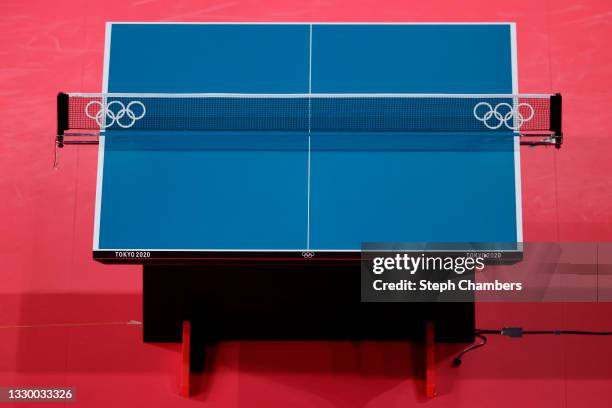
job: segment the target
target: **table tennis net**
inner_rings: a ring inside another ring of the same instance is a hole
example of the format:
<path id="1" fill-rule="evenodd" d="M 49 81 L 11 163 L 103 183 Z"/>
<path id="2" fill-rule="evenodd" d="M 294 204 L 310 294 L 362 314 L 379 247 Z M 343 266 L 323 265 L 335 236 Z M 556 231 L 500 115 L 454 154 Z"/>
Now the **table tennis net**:
<path id="1" fill-rule="evenodd" d="M 542 132 L 560 133 L 560 95 L 474 95 L 372 94 L 274 94 L 270 95 L 250 94 L 62 94 L 58 94 L 58 134 L 71 130 L 114 130 L 197 131 L 278 131 L 335 132 Z"/>

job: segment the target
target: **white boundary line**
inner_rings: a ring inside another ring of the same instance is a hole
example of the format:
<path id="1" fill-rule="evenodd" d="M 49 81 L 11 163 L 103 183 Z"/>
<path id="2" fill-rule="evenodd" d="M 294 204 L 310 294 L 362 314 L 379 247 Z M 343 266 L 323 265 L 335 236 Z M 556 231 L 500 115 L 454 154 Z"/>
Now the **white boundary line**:
<path id="1" fill-rule="evenodd" d="M 140 97 L 145 98 L 149 97 L 168 98 L 244 98 L 260 99 L 269 98 L 294 98 L 298 99 L 315 98 L 379 98 L 383 97 L 392 98 L 511 98 L 515 97 L 528 98 L 548 98 L 554 94 L 520 94 L 516 93 L 508 94 L 451 94 L 433 93 L 429 94 L 417 93 L 312 93 L 281 93 L 271 94 L 249 93 L 67 93 L 72 97 Z"/>
<path id="2" fill-rule="evenodd" d="M 105 37 L 102 93 L 108 96 L 127 97 L 135 96 L 166 97 L 170 96 L 179 97 L 210 96 L 221 97 L 225 96 L 258 97 L 272 96 L 287 97 L 310 97 L 319 95 L 327 97 L 348 97 L 369 97 L 373 96 L 384 97 L 400 97 L 404 96 L 419 97 L 508 97 L 516 96 L 531 97 L 545 97 L 551 94 L 528 94 L 518 95 L 517 47 L 516 42 L 516 24 L 512 22 L 476 22 L 472 23 L 452 22 L 420 22 L 416 23 L 404 22 L 107 22 Z M 278 25 L 291 25 L 296 24 L 315 25 L 510 25 L 512 79 L 512 95 L 504 94 L 406 94 L 392 93 L 370 94 L 310 94 L 240 94 L 218 93 L 170 94 L 146 94 L 124 93 L 108 94 L 108 83 L 111 37 L 113 24 L 192 24 L 205 25 L 209 24 Z M 310 248 L 292 249 L 176 249 L 99 249 L 99 241 L 104 153 L 104 137 L 103 132 L 99 139 L 98 161 L 94 229 L 94 251 L 130 251 L 134 250 L 179 252 L 183 251 L 206 252 L 289 252 L 310 251 Z M 515 159 L 515 180 L 517 223 L 517 242 L 522 242 L 522 210 L 520 166 L 520 147 L 519 138 L 515 137 L 514 143 Z M 317 249 L 316 252 L 361 252 L 361 250 L 333 249 Z M 70 96 L 101 96 L 95 93 L 71 93 Z M 496 250 L 496 252 L 504 252 L 513 250 Z"/>
<path id="3" fill-rule="evenodd" d="M 283 22 L 237 21 L 230 21 L 226 22 L 222 21 L 177 22 L 169 22 L 165 21 L 155 22 L 146 22 L 112 21 L 111 24 L 158 25 L 218 25 L 510 25 L 514 22 L 397 22 L 352 22 L 348 21 L 340 22 L 319 22 L 315 21 L 293 22 Z"/>
<path id="4" fill-rule="evenodd" d="M 313 250 L 305 248 L 291 249 L 182 249 L 160 249 L 131 248 L 127 249 L 101 249 L 95 251 L 104 252 L 112 251 L 123 252 L 145 251 L 150 252 L 283 252 L 319 252 L 323 253 L 334 252 L 345 252 L 349 253 L 366 252 L 390 252 L 411 251 L 415 251 L 463 252 L 516 252 L 520 250 L 516 249 L 470 249 L 466 250 L 454 249 L 375 249 L 368 250 L 342 249 L 317 249 Z M 518 248 L 523 246 L 516 243 L 511 242 L 507 244 L 517 245 Z M 126 259 L 150 259 L 148 258 L 123 258 Z"/>
<path id="5" fill-rule="evenodd" d="M 517 135 L 514 136 L 514 158 L 515 180 L 515 192 L 516 200 L 515 204 L 516 212 L 516 238 L 519 243 L 523 242 L 522 200 L 521 166 L 520 153 L 520 137 Z M 511 62 L 512 72 L 512 94 L 518 94 L 518 69 L 517 48 L 516 23 L 511 23 L 510 26 Z"/>
<path id="6" fill-rule="evenodd" d="M 95 210 L 93 246 L 94 250 L 99 250 L 99 242 L 101 215 L 102 192 L 105 142 L 104 130 L 101 130 L 99 138 L 97 172 L 96 191 Z M 112 23 L 107 22 L 105 26 L 104 60 L 103 64 L 102 93 L 108 93 L 109 68 L 112 27 Z"/>

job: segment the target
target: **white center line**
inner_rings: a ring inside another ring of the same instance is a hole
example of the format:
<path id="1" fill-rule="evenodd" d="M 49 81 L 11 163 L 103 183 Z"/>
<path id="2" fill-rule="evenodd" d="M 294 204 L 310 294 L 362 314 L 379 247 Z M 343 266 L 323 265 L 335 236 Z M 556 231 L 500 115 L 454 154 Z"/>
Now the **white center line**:
<path id="1" fill-rule="evenodd" d="M 308 169 L 307 192 L 307 249 L 310 250 L 310 183 L 311 173 L 310 169 L 311 161 L 311 103 L 312 99 L 309 97 L 308 102 L 308 148 L 307 165 Z M 308 74 L 309 72 L 308 85 L 308 92 L 310 97 L 312 93 L 312 23 L 309 26 L 309 67 Z"/>

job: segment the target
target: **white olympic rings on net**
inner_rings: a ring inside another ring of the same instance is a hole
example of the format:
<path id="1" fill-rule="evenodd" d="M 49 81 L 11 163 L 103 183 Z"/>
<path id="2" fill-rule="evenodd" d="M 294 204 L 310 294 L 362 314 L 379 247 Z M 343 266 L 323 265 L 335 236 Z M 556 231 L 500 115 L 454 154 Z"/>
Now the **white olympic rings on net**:
<path id="1" fill-rule="evenodd" d="M 482 122 L 488 128 L 494 130 L 500 128 L 503 124 L 509 129 L 516 131 L 520 129 L 523 124 L 533 118 L 535 113 L 534 109 L 529 103 L 519 103 L 514 108 L 511 104 L 503 102 L 499 103 L 493 107 L 489 102 L 480 102 L 474 106 L 473 114 L 476 119 Z M 481 116 L 479 116 L 477 110 L 481 107 L 486 107 L 488 110 Z M 530 112 L 526 117 L 520 111 L 522 106 Z M 488 122 L 492 117 L 498 122 L 492 124 Z M 507 110 L 507 112 L 505 113 L 500 112 L 500 108 L 502 111 Z"/>
<path id="2" fill-rule="evenodd" d="M 94 100 L 89 102 L 85 108 L 85 113 L 88 118 L 95 120 L 102 129 L 112 126 L 116 124 L 122 128 L 131 128 L 136 122 L 136 121 L 144 117 L 146 113 L 145 105 L 140 101 L 135 100 L 130 102 L 126 106 L 123 102 L 116 100 L 106 103 L 106 107 L 101 101 Z M 138 116 L 131 108 L 139 106 L 142 111 Z M 97 112 L 93 115 L 90 111 L 90 106 L 97 106 L 98 108 Z M 129 118 L 129 122 L 123 121 L 120 120 L 125 117 Z M 116 111 L 113 110 L 114 107 Z"/>

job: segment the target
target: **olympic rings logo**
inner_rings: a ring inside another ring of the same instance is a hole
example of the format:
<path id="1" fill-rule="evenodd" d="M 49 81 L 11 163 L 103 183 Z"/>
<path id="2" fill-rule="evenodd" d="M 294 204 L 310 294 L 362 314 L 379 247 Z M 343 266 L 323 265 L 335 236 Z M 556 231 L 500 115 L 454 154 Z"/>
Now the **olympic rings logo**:
<path id="1" fill-rule="evenodd" d="M 302 256 L 305 258 L 310 258 L 314 257 L 314 253 L 312 252 L 302 252 Z"/>
<path id="2" fill-rule="evenodd" d="M 136 122 L 136 121 L 144 117 L 146 113 L 145 105 L 140 101 L 135 100 L 130 102 L 126 105 L 120 101 L 115 100 L 107 103 L 104 105 L 102 102 L 94 100 L 89 102 L 85 108 L 85 113 L 88 118 L 95 120 L 102 129 L 113 126 L 115 123 L 122 128 L 131 128 Z M 97 107 L 97 111 L 94 113 L 90 112 L 95 108 L 91 107 Z M 136 112 L 132 109 L 136 107 Z M 141 110 L 140 114 L 136 113 Z"/>
<path id="3" fill-rule="evenodd" d="M 490 103 L 484 102 L 480 102 L 474 106 L 473 113 L 474 117 L 485 125 L 489 129 L 495 130 L 504 125 L 509 129 L 515 131 L 519 130 L 524 123 L 527 122 L 533 118 L 535 113 L 533 107 L 527 103 L 520 103 L 514 107 L 508 103 L 503 102 L 499 103 L 493 107 Z M 482 106 L 488 110 L 484 114 L 479 115 L 478 111 Z M 494 121 L 490 121 L 493 117 Z"/>

